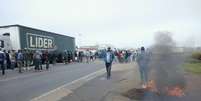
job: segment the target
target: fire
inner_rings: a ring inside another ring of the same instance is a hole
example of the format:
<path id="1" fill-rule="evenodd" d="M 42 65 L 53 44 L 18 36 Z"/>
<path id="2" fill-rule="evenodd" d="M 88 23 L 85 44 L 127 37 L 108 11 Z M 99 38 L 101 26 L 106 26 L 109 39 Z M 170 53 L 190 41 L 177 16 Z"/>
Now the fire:
<path id="1" fill-rule="evenodd" d="M 184 93 L 184 89 L 180 86 L 176 86 L 172 87 L 166 87 L 166 94 L 170 96 L 172 96 L 181 97 L 185 95 Z M 147 85 L 145 89 L 156 93 L 160 95 L 160 93 L 157 88 L 157 86 L 154 80 L 150 80 Z"/>
<path id="2" fill-rule="evenodd" d="M 167 87 L 167 94 L 170 96 L 174 96 L 181 97 L 185 95 L 184 93 L 184 89 L 183 91 L 182 87 L 178 86 L 174 86 L 176 87 Z"/>

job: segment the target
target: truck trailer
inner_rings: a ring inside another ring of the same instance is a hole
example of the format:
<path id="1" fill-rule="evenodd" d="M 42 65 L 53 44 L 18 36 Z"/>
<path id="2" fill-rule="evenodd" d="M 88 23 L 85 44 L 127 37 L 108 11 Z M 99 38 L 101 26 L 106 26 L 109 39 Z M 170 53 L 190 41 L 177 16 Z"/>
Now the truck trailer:
<path id="1" fill-rule="evenodd" d="M 22 25 L 8 25 L 6 26 L 0 26 L 0 47 L 4 50 L 20 50 L 24 49 L 35 50 L 44 50 L 61 52 L 65 51 L 69 51 L 74 52 L 76 47 L 75 46 L 75 38 L 73 37 L 68 36 L 51 32 L 38 29 L 24 26 Z"/>

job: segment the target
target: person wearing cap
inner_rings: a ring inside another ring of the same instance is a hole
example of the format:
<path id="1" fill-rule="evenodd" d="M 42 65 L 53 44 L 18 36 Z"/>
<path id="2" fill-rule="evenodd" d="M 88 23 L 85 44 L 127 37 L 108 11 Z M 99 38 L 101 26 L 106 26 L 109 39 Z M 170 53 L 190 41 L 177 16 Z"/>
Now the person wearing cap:
<path id="1" fill-rule="evenodd" d="M 109 46 L 108 48 L 104 55 L 104 59 L 107 73 L 107 79 L 110 79 L 111 75 L 111 71 L 112 63 L 114 59 L 114 54 Z"/>
<path id="2" fill-rule="evenodd" d="M 140 50 L 142 51 L 138 54 L 136 61 L 137 59 L 137 61 L 139 68 L 140 76 L 141 80 L 142 88 L 146 88 L 147 87 L 148 79 L 148 70 L 149 56 L 147 52 L 145 52 L 145 48 L 143 47 L 142 46 Z"/>

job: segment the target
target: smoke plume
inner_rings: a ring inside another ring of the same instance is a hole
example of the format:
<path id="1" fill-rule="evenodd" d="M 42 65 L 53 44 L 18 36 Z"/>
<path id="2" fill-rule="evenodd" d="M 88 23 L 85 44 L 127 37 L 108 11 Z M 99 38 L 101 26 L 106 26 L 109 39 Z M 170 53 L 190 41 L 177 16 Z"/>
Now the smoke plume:
<path id="1" fill-rule="evenodd" d="M 151 52 L 151 57 L 149 65 L 149 78 L 150 80 L 154 80 L 156 83 L 157 88 L 161 93 L 165 92 L 165 88 L 168 86 L 174 86 L 178 85 L 184 87 L 185 87 L 185 81 L 183 75 L 184 72 L 183 71 L 181 67 L 184 61 L 184 58 L 182 54 L 178 51 L 177 50 L 176 42 L 173 39 L 170 32 L 158 32 L 155 37 L 155 41 L 154 45 L 150 48 Z M 150 99 L 148 100 L 150 101 Z"/>

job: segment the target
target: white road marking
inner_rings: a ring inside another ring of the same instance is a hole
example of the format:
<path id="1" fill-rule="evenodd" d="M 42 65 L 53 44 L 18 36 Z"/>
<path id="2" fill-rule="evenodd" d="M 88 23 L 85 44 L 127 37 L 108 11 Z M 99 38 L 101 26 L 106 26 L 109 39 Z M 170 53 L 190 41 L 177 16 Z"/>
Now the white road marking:
<path id="1" fill-rule="evenodd" d="M 100 76 L 105 73 L 105 69 L 100 69 L 102 70 L 99 70 L 90 74 L 87 75 L 71 82 L 63 85 L 55 89 L 41 95 L 41 96 L 31 99 L 30 101 L 57 101 L 61 99 L 61 98 L 66 96 L 74 92 L 72 91 L 74 90 L 81 86 L 90 80 L 91 80 L 97 77 L 98 76 Z"/>

